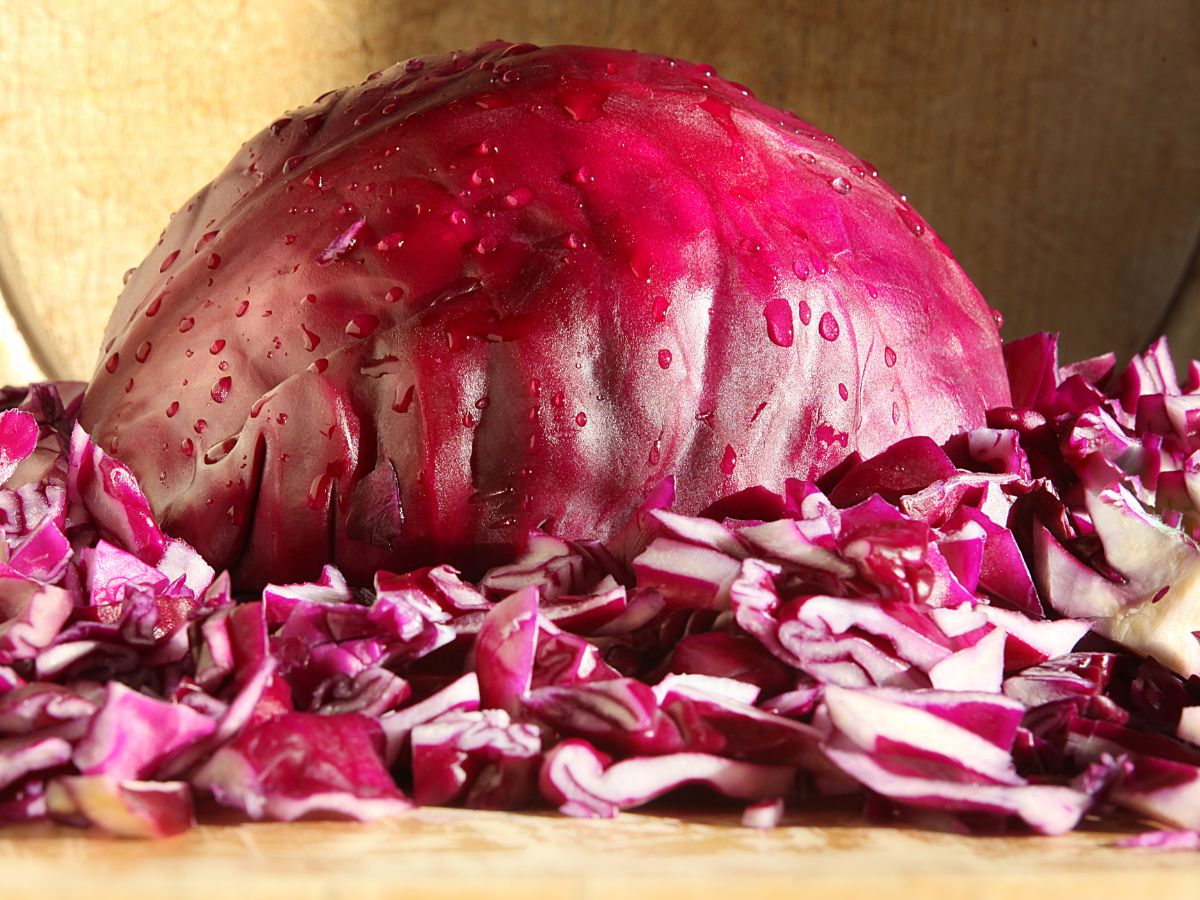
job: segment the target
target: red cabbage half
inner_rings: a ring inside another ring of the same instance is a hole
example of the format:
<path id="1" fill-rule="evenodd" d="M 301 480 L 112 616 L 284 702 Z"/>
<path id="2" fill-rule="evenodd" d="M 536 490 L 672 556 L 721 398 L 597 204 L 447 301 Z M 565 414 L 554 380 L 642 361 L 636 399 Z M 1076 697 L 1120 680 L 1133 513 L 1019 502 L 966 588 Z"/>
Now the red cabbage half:
<path id="1" fill-rule="evenodd" d="M 285 116 L 245 144 L 225 172 L 178 211 L 148 259 L 132 273 L 109 324 L 80 420 L 99 445 L 132 469 L 163 527 L 246 587 L 314 579 L 323 563 L 335 563 L 354 584 L 369 585 L 376 571 L 448 561 L 476 575 L 520 551 L 533 528 L 568 536 L 608 537 L 666 475 L 675 476 L 676 510 L 693 514 L 723 496 L 761 485 L 780 492 L 786 477 L 815 478 L 855 450 L 868 457 L 910 434 L 943 440 L 959 428 L 982 425 L 984 408 L 1009 402 L 996 326 L 986 305 L 936 235 L 871 166 L 795 115 L 768 106 L 705 67 L 635 52 L 495 43 L 464 53 L 410 60 Z M 145 561 L 157 550 L 150 532 L 136 550 Z"/>

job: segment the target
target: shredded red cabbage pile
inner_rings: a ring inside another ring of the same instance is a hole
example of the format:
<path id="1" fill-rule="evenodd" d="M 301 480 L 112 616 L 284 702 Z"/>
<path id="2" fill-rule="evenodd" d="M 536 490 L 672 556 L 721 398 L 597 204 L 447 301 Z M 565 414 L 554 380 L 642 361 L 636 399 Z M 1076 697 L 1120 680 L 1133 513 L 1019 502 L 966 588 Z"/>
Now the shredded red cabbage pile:
<path id="1" fill-rule="evenodd" d="M 526 555 L 470 584 L 445 564 L 401 574 L 378 572 L 372 591 L 353 589 L 333 566 L 315 583 L 271 586 L 243 598 L 188 545 L 163 533 L 130 470 L 98 448 L 76 423 L 81 384 L 38 384 L 0 394 L 0 822 L 57 821 L 134 837 L 176 834 L 195 823 L 197 802 L 212 799 L 258 820 L 326 816 L 371 820 L 430 803 L 507 810 L 550 805 L 572 816 L 608 816 L 693 784 L 743 803 L 745 825 L 762 828 L 825 798 L 861 797 L 866 817 L 976 833 L 1018 828 L 1052 835 L 1074 829 L 1086 814 L 1130 813 L 1168 829 L 1125 842 L 1132 847 L 1197 847 L 1200 813 L 1200 364 L 1192 363 L 1184 387 L 1162 341 L 1120 371 L 1111 355 L 1060 367 L 1053 336 L 1035 335 L 1005 348 L 1016 407 L 990 410 L 987 426 L 957 434 L 944 444 L 909 437 L 867 461 L 854 456 L 817 481 L 741 491 L 694 518 L 671 512 L 673 485 L 665 481 L 609 542 L 531 534 Z"/>

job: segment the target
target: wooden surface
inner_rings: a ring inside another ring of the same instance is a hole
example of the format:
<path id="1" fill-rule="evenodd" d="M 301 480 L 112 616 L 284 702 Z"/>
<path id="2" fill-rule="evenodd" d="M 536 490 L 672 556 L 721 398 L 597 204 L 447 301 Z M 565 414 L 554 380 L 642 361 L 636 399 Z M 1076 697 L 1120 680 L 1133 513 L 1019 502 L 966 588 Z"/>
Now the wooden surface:
<path id="1" fill-rule="evenodd" d="M 1039 898 L 1194 900 L 1200 880 L 1200 853 L 1127 850 L 1111 847 L 1118 834 L 1078 833 L 1052 838 L 969 838 L 910 830 L 860 827 L 842 816 L 814 816 L 769 832 L 753 831 L 716 816 L 671 817 L 624 814 L 611 821 L 578 821 L 551 815 L 524 815 L 428 809 L 375 825 L 321 823 L 209 826 L 161 843 L 116 841 L 52 828 L 28 828 L 0 837 L 0 894 L 7 900 L 88 898 L 92 900 L 242 900 L 371 900 L 384 897 L 512 900 L 587 898 L 610 900 L 681 900 L 701 897 L 824 900 L 906 900 L 929 897 L 980 900 L 1033 900 Z"/>
<path id="2" fill-rule="evenodd" d="M 87 376 L 95 361 L 98 337 L 127 269 L 143 258 L 171 211 L 220 169 L 240 143 L 282 111 L 403 57 L 475 44 L 488 38 L 629 46 L 713 63 L 723 74 L 829 130 L 878 167 L 938 228 L 992 304 L 1006 312 L 1010 337 L 1041 328 L 1062 329 L 1067 357 L 1111 349 L 1128 354 L 1164 326 L 1179 340 L 1181 353 L 1200 354 L 1200 301 L 1194 267 L 1200 232 L 1200 5 L 1193 0 L 1022 0 L 1000 3 L 785 0 L 534 0 L 508 4 L 485 0 L 378 2 L 374 0 L 207 0 L 25 0 L 0 4 L 0 291 L 27 310 L 44 345 L 37 355 L 57 374 Z M 0 359 L 0 379 L 23 377 L 19 366 Z"/>

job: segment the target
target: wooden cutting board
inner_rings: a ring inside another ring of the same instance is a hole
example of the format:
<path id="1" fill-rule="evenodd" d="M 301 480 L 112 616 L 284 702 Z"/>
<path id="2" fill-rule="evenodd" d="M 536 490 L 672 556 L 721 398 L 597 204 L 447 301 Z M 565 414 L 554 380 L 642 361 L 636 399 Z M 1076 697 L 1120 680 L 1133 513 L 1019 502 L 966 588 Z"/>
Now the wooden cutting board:
<path id="1" fill-rule="evenodd" d="M 512 814 L 424 808 L 394 820 L 368 825 L 323 822 L 205 826 L 179 837 L 155 843 L 115 840 L 49 826 L 6 830 L 0 838 L 0 895 L 7 900 L 110 900 L 242 900 L 372 900 L 385 897 L 432 898 L 667 900 L 702 897 L 824 900 L 906 900 L 910 898 L 993 900 L 1104 900 L 1194 900 L 1200 893 L 1200 852 L 1151 851 L 1114 848 L 1118 833 L 1080 832 L 1058 837 L 973 838 L 898 828 L 867 828 L 843 812 L 794 817 L 787 825 L 767 832 L 743 828 L 727 815 L 645 815 L 626 813 L 611 821 L 572 820 L 553 814 Z"/>

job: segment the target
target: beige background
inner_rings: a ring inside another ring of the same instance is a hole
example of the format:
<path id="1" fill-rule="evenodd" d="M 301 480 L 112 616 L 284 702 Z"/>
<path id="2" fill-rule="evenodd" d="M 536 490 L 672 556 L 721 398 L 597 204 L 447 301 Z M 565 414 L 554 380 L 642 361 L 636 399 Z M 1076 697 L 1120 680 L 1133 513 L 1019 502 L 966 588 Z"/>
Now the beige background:
<path id="1" fill-rule="evenodd" d="M 871 161 L 938 228 L 992 304 L 1006 312 L 1009 337 L 1042 328 L 1062 330 L 1068 358 L 1112 348 L 1125 355 L 1165 328 L 1182 354 L 1200 354 L 1200 275 L 1195 267 L 1200 221 L 1200 4 L 1193 0 L 1051 0 L 1012 2 L 747 2 L 696 0 L 531 0 L 514 4 L 444 0 L 205 0 L 2 0 L 0 11 L 0 285 L 18 321 L 0 318 L 0 330 L 36 332 L 34 361 L 9 339 L 0 355 L 0 381 L 30 378 L 38 362 L 55 374 L 86 377 L 94 364 L 99 335 L 127 268 L 140 262 L 172 210 L 218 171 L 242 141 L 281 112 L 403 57 L 471 45 L 495 36 L 545 43 L 578 42 L 634 47 L 713 63 L 721 73 L 824 128 Z"/>

